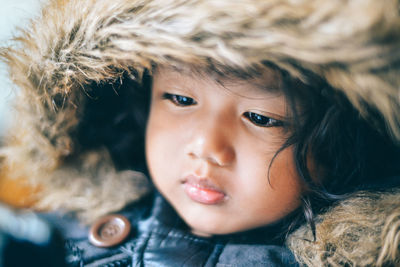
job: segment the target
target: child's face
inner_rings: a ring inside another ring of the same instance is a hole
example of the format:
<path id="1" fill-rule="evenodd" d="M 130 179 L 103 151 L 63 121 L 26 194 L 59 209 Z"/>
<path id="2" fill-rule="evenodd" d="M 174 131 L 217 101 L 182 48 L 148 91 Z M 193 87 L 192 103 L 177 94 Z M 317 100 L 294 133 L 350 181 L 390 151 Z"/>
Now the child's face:
<path id="1" fill-rule="evenodd" d="M 284 142 L 287 135 L 281 125 L 285 122 L 286 109 L 284 96 L 278 91 L 261 89 L 261 83 L 264 88 L 280 88 L 280 76 L 271 71 L 259 79 L 251 81 L 233 80 L 220 83 L 211 78 L 197 77 L 193 74 L 186 74 L 167 68 L 159 68 L 154 75 L 151 108 L 146 135 L 146 154 L 151 176 L 157 188 L 172 205 L 187 224 L 199 235 L 224 234 L 241 231 L 273 223 L 282 218 L 299 206 L 302 186 L 296 173 L 291 147 L 284 149 L 276 158 L 269 169 L 271 159 Z"/>

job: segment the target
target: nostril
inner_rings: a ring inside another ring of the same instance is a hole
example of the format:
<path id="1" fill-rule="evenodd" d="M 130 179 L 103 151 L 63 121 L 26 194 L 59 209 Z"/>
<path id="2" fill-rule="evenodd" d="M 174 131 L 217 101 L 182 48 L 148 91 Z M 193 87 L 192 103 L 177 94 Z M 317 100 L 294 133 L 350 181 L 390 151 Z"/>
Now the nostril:
<path id="1" fill-rule="evenodd" d="M 198 151 L 192 151 L 186 154 L 193 159 L 197 159 L 205 161 L 213 165 L 224 167 L 231 165 L 232 163 L 235 159 L 235 154 L 232 148 L 226 148 L 216 152 L 210 153 L 206 153 Z"/>
<path id="2" fill-rule="evenodd" d="M 190 152 L 188 153 L 187 154 L 192 158 L 199 158 L 194 152 Z"/>
<path id="3" fill-rule="evenodd" d="M 230 165 L 234 162 L 235 158 L 235 153 L 232 147 L 226 147 L 217 154 L 216 154 L 215 158 L 214 158 L 217 164 L 225 167 Z"/>
<path id="4" fill-rule="evenodd" d="M 208 134 L 206 138 L 203 134 L 203 136 L 198 136 L 191 141 L 187 146 L 185 151 L 188 156 L 194 159 L 198 159 L 203 160 L 211 164 L 219 166 L 225 166 L 229 165 L 233 162 L 235 158 L 235 154 L 234 150 L 229 141 L 224 138 L 220 135 L 212 135 Z"/>
<path id="5" fill-rule="evenodd" d="M 188 144 L 184 152 L 188 155 L 193 158 L 202 158 L 204 153 L 204 143 L 205 143 L 203 138 L 196 138 L 196 139 Z"/>

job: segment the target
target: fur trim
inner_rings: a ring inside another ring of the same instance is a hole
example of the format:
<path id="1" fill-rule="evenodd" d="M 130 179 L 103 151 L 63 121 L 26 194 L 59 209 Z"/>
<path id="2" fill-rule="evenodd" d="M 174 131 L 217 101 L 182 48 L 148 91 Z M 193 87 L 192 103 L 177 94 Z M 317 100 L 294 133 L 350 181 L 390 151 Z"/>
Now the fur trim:
<path id="1" fill-rule="evenodd" d="M 92 151 L 84 153 L 75 159 L 64 163 L 63 166 L 52 172 L 47 184 L 40 193 L 36 207 L 40 209 L 54 209 L 68 211 L 75 211 L 84 222 L 89 223 L 95 219 L 103 215 L 113 211 L 120 210 L 128 203 L 136 200 L 147 193 L 150 188 L 148 178 L 141 173 L 129 170 L 121 171 L 116 171 L 107 151 L 103 149 L 96 151 Z"/>
<path id="2" fill-rule="evenodd" d="M 400 191 L 395 191 L 386 193 L 375 193 L 367 192 L 359 193 L 355 196 L 345 201 L 340 202 L 336 207 L 321 215 L 317 218 L 316 237 L 316 241 L 312 241 L 313 239 L 311 231 L 308 226 L 303 226 L 291 235 L 287 240 L 288 247 L 294 252 L 298 260 L 307 266 L 400 266 Z"/>
<path id="3" fill-rule="evenodd" d="M 338 1 L 308 0 L 285 1 L 281 0 L 263 1 L 246 0 L 234 2 L 228 0 L 214 1 L 155 0 L 113 1 L 52 0 L 43 10 L 42 17 L 18 37 L 19 49 L 9 49 L 3 56 L 9 63 L 14 81 L 20 88 L 28 88 L 27 101 L 34 99 L 39 103 L 28 109 L 39 116 L 52 125 L 58 123 L 57 134 L 49 131 L 48 135 L 58 146 L 58 154 L 69 153 L 68 132 L 74 124 L 63 125 L 59 116 L 77 117 L 80 111 L 74 107 L 90 82 L 111 81 L 120 78 L 123 72 L 135 70 L 140 73 L 154 62 L 170 64 L 173 59 L 190 64 L 209 64 L 210 60 L 215 64 L 240 68 L 260 65 L 264 61 L 270 61 L 300 77 L 303 69 L 313 72 L 324 77 L 336 88 L 345 92 L 355 106 L 368 116 L 365 103 L 376 108 L 386 121 L 388 129 L 400 141 L 399 66 L 400 20 L 397 0 L 342 0 Z"/>

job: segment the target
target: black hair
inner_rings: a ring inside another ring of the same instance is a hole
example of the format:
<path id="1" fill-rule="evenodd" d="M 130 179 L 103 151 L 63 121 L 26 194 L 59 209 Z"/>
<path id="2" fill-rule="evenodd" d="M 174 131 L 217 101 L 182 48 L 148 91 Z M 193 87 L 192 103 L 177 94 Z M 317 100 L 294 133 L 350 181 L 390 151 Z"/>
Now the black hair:
<path id="1" fill-rule="evenodd" d="M 145 158 L 145 131 L 150 102 L 151 77 L 146 71 L 140 81 L 137 77 L 137 73 L 124 74 L 122 78 L 115 81 L 96 83 L 91 84 L 88 91 L 84 111 L 76 132 L 76 137 L 79 150 L 88 150 L 103 147 L 107 148 L 117 169 L 121 170 L 130 169 L 146 173 L 148 172 Z"/>
<path id="2" fill-rule="evenodd" d="M 329 207 L 337 201 L 344 199 L 361 190 L 384 190 L 400 185 L 400 180 L 392 178 L 400 173 L 400 169 L 397 162 L 400 158 L 400 150 L 385 131 L 380 131 L 386 126 L 382 123 L 380 127 L 367 117 L 363 117 L 342 92 L 331 87 L 325 80 L 318 76 L 302 70 L 307 78 L 307 84 L 300 81 L 290 76 L 287 72 L 281 70 L 283 83 L 282 90 L 286 97 L 292 119 L 291 130 L 291 135 L 278 151 L 276 155 L 286 147 L 293 146 L 293 154 L 298 174 L 307 186 L 307 190 L 302 197 L 301 214 L 296 220 L 292 221 L 291 228 L 294 228 L 305 220 L 310 226 L 315 240 L 315 229 L 314 214 L 320 212 Z M 375 111 L 374 116 L 380 116 Z"/>

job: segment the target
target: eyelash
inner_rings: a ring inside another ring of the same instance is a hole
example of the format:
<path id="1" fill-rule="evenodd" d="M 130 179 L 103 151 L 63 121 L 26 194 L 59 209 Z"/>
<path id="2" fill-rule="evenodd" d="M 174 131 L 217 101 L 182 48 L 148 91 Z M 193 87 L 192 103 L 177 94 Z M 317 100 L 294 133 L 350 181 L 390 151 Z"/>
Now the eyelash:
<path id="1" fill-rule="evenodd" d="M 278 127 L 283 126 L 283 122 L 272 118 L 261 115 L 257 113 L 251 112 L 245 112 L 244 115 L 250 122 L 259 127 Z M 175 94 L 165 93 L 164 93 L 162 97 L 162 98 L 170 101 L 175 105 L 181 107 L 189 106 L 197 104 L 197 102 L 192 98 L 185 96 Z"/>
<path id="2" fill-rule="evenodd" d="M 252 112 L 245 112 L 244 115 L 250 122 L 257 126 L 262 127 L 278 127 L 283 126 L 283 122 L 279 120 L 278 120 L 268 117 Z"/>
<path id="3" fill-rule="evenodd" d="M 197 102 L 192 98 L 180 95 L 172 94 L 168 93 L 164 93 L 162 97 L 165 99 L 170 101 L 177 106 L 183 107 L 197 104 Z"/>

